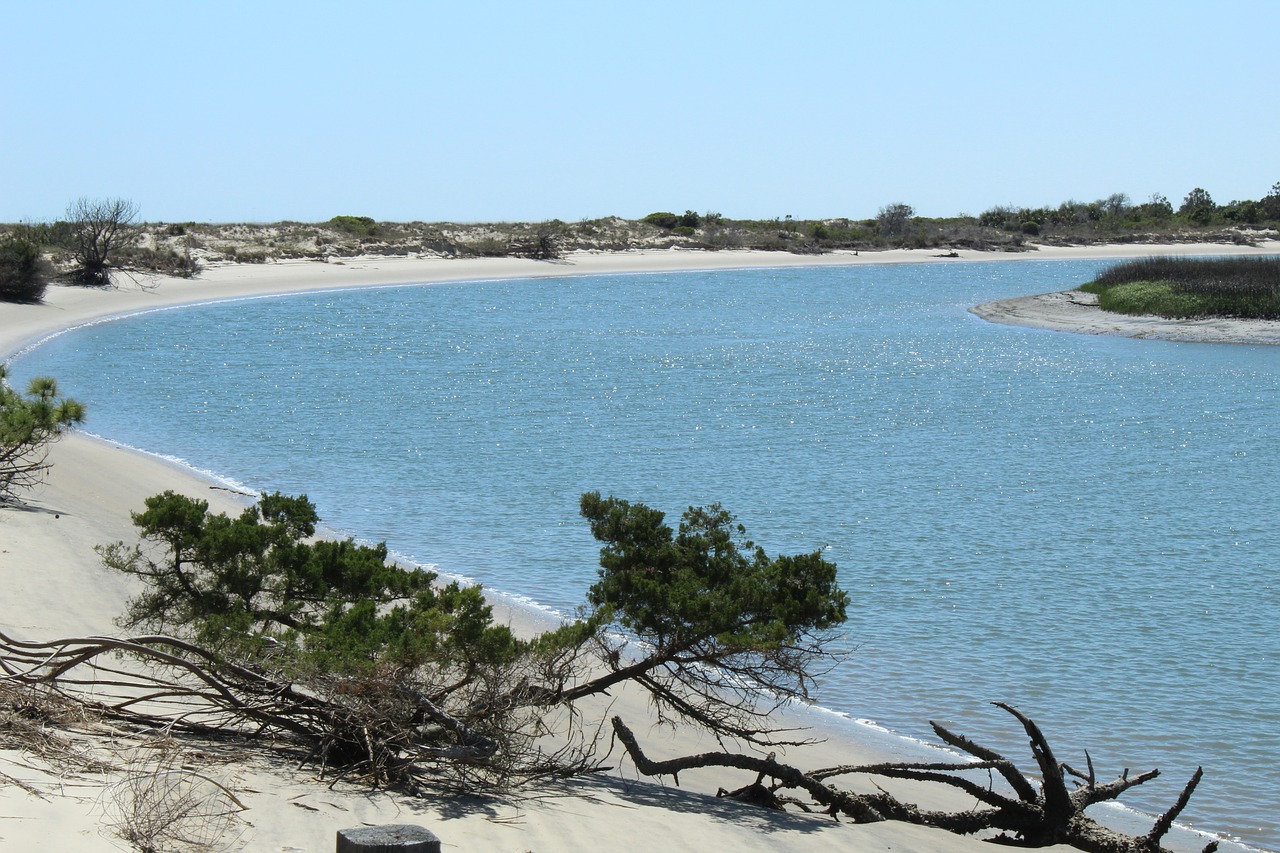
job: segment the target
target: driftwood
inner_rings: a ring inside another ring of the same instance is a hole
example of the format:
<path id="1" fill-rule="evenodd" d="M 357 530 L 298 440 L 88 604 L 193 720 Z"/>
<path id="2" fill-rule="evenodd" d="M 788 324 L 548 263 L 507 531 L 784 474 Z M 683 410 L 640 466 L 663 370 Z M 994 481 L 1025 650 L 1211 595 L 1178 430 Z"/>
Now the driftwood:
<path id="1" fill-rule="evenodd" d="M 69 638 L 45 643 L 23 642 L 0 633 L 0 680 L 88 707 L 98 716 L 144 728 L 248 739 L 292 750 L 327 773 L 357 776 L 375 785 L 469 787 L 504 776 L 509 781 L 598 770 L 589 750 L 546 755 L 536 749 L 519 752 L 520 735 L 478 725 L 498 711 L 463 717 L 432 700 L 427 690 L 394 678 L 356 685 L 299 686 L 260 670 L 231 663 L 198 646 L 167 636 Z M 664 761 L 651 761 L 620 717 L 612 718 L 613 730 L 642 774 L 677 777 L 681 770 L 711 767 L 737 768 L 758 774 L 755 783 L 720 795 L 771 808 L 809 807 L 857 822 L 899 820 L 1024 846 L 1066 844 L 1095 853 L 1163 853 L 1161 842 L 1202 778 L 1198 769 L 1176 802 L 1145 835 L 1131 838 L 1102 826 L 1085 813 L 1089 806 L 1118 798 L 1122 793 L 1159 775 L 1156 769 L 1099 784 L 1090 758 L 1083 773 L 1058 760 L 1038 725 L 1014 707 L 996 702 L 1020 723 L 1029 740 L 1040 782 L 1032 782 L 1008 758 L 932 722 L 941 741 L 977 760 L 965 762 L 909 763 L 830 767 L 805 772 L 768 756 L 713 752 Z M 927 781 L 960 788 L 982 805 L 964 812 L 925 810 L 885 792 L 855 794 L 828 781 L 849 774 Z M 1003 780 L 1007 790 L 991 784 L 991 773 Z M 973 772 L 986 770 L 985 782 Z"/>
<path id="2" fill-rule="evenodd" d="M 525 739 L 515 735 L 501 745 L 493 732 L 483 732 L 433 701 L 411 682 L 390 678 L 373 682 L 299 686 L 259 670 L 232 663 L 196 645 L 169 636 L 77 637 L 42 643 L 18 641 L 0 632 L 0 679 L 83 704 L 100 717 L 143 728 L 179 731 L 215 738 L 241 738 L 292 751 L 327 775 L 359 778 L 376 785 L 447 787 L 482 778 L 487 785 L 588 769 L 588 760 L 577 754 L 547 755 L 534 748 L 517 754 Z"/>
<path id="3" fill-rule="evenodd" d="M 649 759 L 628 727 L 617 716 L 612 719 L 614 731 L 640 772 L 650 776 L 671 775 L 677 783 L 681 770 L 712 767 L 738 768 L 759 773 L 755 783 L 731 792 L 721 789 L 719 795 L 777 809 L 790 802 L 809 810 L 801 801 L 778 792 L 793 791 L 807 795 L 824 813 L 862 823 L 894 819 L 964 834 L 982 833 L 997 842 L 1032 847 L 1066 844 L 1093 853 L 1167 853 L 1160 843 L 1189 800 L 1203 773 L 1198 769 L 1172 807 L 1158 818 L 1149 834 L 1134 838 L 1104 827 L 1085 813 L 1089 806 L 1118 798 L 1123 792 L 1158 776 L 1158 769 L 1130 776 L 1127 770 L 1111 782 L 1099 784 L 1090 758 L 1084 774 L 1058 761 L 1039 727 L 1018 709 L 1003 703 L 994 703 L 1017 719 L 1028 736 L 1041 781 L 1038 785 L 1022 774 L 1011 760 L 933 722 L 933 730 L 947 744 L 978 760 L 968 762 L 912 763 L 830 767 L 806 772 L 777 761 L 774 753 L 764 757 L 716 751 L 659 762 Z M 933 782 L 960 788 L 982 804 L 981 808 L 958 813 L 924 810 L 884 792 L 863 795 L 838 788 L 826 780 L 850 773 Z M 974 779 L 973 770 L 993 771 L 1006 782 L 1013 795 Z M 1204 853 L 1218 849 L 1215 841 L 1204 848 Z M 1077 782 L 1073 791 L 1068 789 L 1068 779 Z"/>

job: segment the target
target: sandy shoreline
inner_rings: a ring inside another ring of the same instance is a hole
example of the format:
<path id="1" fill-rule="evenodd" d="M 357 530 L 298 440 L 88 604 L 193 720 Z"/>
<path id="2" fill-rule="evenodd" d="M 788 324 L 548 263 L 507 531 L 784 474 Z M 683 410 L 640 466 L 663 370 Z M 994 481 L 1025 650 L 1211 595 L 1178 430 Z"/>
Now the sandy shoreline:
<path id="1" fill-rule="evenodd" d="M 713 799 L 714 789 L 752 781 L 725 771 L 682 775 L 683 789 L 638 781 L 628 763 L 618 777 L 572 783 L 563 794 L 504 804 L 405 801 L 353 787 L 316 784 L 309 772 L 239 761 L 224 773 L 250 808 L 244 850 L 329 851 L 336 830 L 365 823 L 423 823 L 442 837 L 447 848 L 499 850 L 594 849 L 625 832 L 632 850 L 838 850 L 957 851 L 991 849 L 974 840 L 896 823 L 854 826 L 815 816 L 772 816 Z M 0 509 L 0 625 L 19 636 L 36 639 L 109 632 L 132 588 L 128 580 L 105 573 L 92 550 L 97 543 L 134 539 L 128 516 L 147 496 L 170 488 L 207 499 L 216 510 L 236 512 L 246 499 L 218 489 L 192 471 L 82 435 L 71 435 L 53 448 L 51 476 L 22 509 Z M 0 305 L 0 356 L 6 357 L 48 336 L 99 319 L 178 305 L 299 291 L 409 283 L 730 268 L 1144 256 L 1161 249 L 1182 254 L 1226 254 L 1239 248 L 1216 246 L 1052 248 L 1020 255 L 965 253 L 957 260 L 926 251 L 801 256 L 767 253 L 674 251 L 576 255 L 557 263 L 512 259 L 443 260 L 373 259 L 334 264 L 309 262 L 215 267 L 191 281 L 165 279 L 111 291 L 51 287 L 44 305 Z M 12 785 L 0 787 L 0 846 L 34 850 L 118 850 L 101 827 L 100 786 L 72 784 L 66 796 L 41 800 Z M 642 699 L 623 696 L 613 711 L 626 717 L 653 751 L 674 756 L 710 749 L 693 732 L 647 732 L 648 711 Z M 824 744 L 788 754 L 800 767 L 870 761 L 883 755 L 843 730 Z M 0 751 L 0 772 L 55 788 L 55 779 L 41 779 L 11 751 Z M 930 787 L 929 805 L 965 808 L 971 803 Z M 509 617 L 518 628 L 530 617 L 513 609 Z"/>

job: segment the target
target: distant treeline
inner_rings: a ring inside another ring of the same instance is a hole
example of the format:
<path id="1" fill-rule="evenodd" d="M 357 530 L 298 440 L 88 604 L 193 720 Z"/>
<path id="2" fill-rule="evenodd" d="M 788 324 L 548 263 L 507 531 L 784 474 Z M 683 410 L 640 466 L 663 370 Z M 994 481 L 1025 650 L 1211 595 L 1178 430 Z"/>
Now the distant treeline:
<path id="1" fill-rule="evenodd" d="M 1054 207 L 996 206 L 977 215 L 939 218 L 917 216 L 910 203 L 885 204 L 873 218 L 796 219 L 789 215 L 765 219 L 735 219 L 717 212 L 657 211 L 638 219 L 606 217 L 569 222 L 558 220 L 530 223 L 385 222 L 366 215 L 338 215 L 323 223 L 280 222 L 267 224 L 131 223 L 128 237 L 117 250 L 119 262 L 140 270 L 190 275 L 204 263 L 224 261 L 258 263 L 292 259 L 334 261 L 361 255 L 470 257 L 521 256 L 548 260 L 574 250 L 617 251 L 679 247 L 712 250 L 739 249 L 815 254 L 833 251 L 899 248 L 1018 252 L 1030 244 L 1077 245 L 1105 242 L 1161 243 L 1198 241 L 1248 243 L 1277 238 L 1280 227 L 1280 186 L 1278 182 L 1263 198 L 1216 204 L 1206 190 L 1196 187 L 1176 206 L 1161 194 L 1136 204 L 1123 192 L 1092 202 L 1066 201 Z M 4 241 L 19 238 L 23 256 L 28 259 L 35 245 L 57 270 L 65 268 L 75 249 L 78 231 L 74 221 L 0 226 L 0 255 L 5 255 Z"/>

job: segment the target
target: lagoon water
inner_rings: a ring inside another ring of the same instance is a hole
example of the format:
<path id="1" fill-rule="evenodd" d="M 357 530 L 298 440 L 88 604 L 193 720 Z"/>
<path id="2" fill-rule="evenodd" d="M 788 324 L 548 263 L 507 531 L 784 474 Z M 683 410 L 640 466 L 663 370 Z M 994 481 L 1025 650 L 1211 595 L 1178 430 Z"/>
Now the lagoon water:
<path id="1" fill-rule="evenodd" d="M 686 506 L 722 502 L 772 554 L 826 548 L 853 600 L 845 635 L 853 657 L 819 686 L 822 705 L 928 740 L 934 718 L 1027 762 L 1025 740 L 992 700 L 1014 703 L 1041 723 L 1061 759 L 1082 767 L 1087 748 L 1102 776 L 1159 766 L 1163 778 L 1127 794 L 1124 802 L 1147 813 L 1164 811 L 1199 763 L 1207 770 L 1183 822 L 1280 850 L 1280 396 L 1280 349 L 1092 337 L 987 324 L 965 309 L 993 299 L 1064 289 L 1091 278 L 1099 262 L 1016 262 L 734 271 L 446 284 L 263 298 L 157 312 L 65 333 L 14 361 L 15 384 L 45 372 L 89 406 L 90 432 L 173 457 L 253 489 L 309 494 L 329 526 L 434 567 L 568 613 L 595 576 L 597 548 L 575 510 L 582 491 L 599 490 L 664 509 L 673 523 Z"/>

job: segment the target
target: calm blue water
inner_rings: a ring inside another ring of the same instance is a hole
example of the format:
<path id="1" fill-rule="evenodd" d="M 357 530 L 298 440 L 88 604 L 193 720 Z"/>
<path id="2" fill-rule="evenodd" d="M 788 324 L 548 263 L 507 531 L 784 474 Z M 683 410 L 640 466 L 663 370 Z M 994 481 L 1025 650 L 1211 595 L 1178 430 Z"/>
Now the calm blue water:
<path id="1" fill-rule="evenodd" d="M 596 489 L 665 509 L 673 521 L 686 506 L 721 501 L 771 553 L 827 548 L 854 600 L 846 633 L 857 654 L 820 686 L 822 704 L 910 735 L 927 736 L 931 717 L 1026 759 L 1025 741 L 989 700 L 1013 702 L 1038 720 L 1063 760 L 1082 766 L 1086 747 L 1103 775 L 1158 766 L 1166 775 L 1124 797 L 1135 809 L 1164 811 L 1199 763 L 1207 772 L 1185 821 L 1280 850 L 1280 584 L 1279 348 L 1182 344 L 1072 335 L 988 324 L 966 313 L 969 306 L 1001 297 L 1059 290 L 1093 277 L 1098 262 L 1021 262 L 743 271 L 435 285 L 269 298 L 153 313 L 60 336 L 15 362 L 17 380 L 47 372 L 90 408 L 90 431 L 222 474 L 252 489 L 308 493 L 329 525 L 417 560 L 564 611 L 577 605 L 595 575 L 597 547 L 575 512 L 580 492 Z"/>

